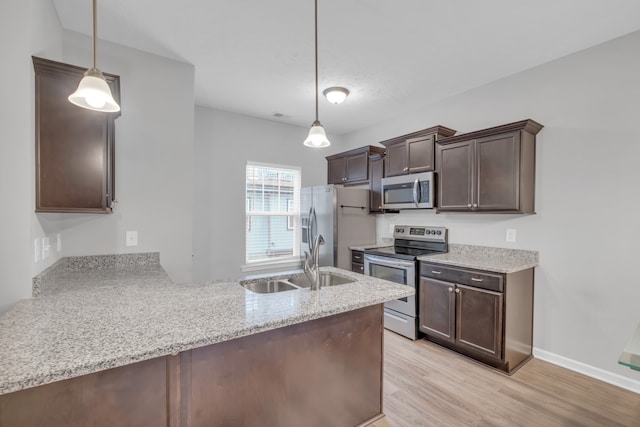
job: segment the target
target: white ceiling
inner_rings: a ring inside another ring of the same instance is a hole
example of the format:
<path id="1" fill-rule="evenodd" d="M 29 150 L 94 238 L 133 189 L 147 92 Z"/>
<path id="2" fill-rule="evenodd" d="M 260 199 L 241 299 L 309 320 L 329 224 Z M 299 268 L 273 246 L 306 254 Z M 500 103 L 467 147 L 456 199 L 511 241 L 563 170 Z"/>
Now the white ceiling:
<path id="1" fill-rule="evenodd" d="M 332 105 L 320 94 L 320 119 L 328 133 L 344 134 L 382 120 L 401 115 L 453 95 L 640 29 L 640 0 L 319 0 L 319 90 L 335 85 L 347 87 L 352 93 L 344 104 Z M 99 38 L 195 65 L 196 104 L 307 127 L 314 120 L 314 2 L 310 0 L 102 0 L 98 2 L 98 30 Z M 91 35 L 91 0 L 53 0 L 63 28 Z M 273 113 L 285 114 L 284 118 L 274 119 Z M 118 74 L 119 70 L 102 70 Z"/>

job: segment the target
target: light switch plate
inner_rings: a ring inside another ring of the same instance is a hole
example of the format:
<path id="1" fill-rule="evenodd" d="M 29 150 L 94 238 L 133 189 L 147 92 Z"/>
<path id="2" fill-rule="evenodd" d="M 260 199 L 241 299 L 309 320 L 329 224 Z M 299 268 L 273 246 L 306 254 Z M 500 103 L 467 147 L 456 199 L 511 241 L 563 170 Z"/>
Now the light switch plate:
<path id="1" fill-rule="evenodd" d="M 507 229 L 506 232 L 506 241 L 509 242 L 516 242 L 516 229 Z"/>
<path id="2" fill-rule="evenodd" d="M 127 231 L 126 234 L 126 246 L 137 246 L 138 244 L 138 235 L 137 231 Z"/>
<path id="3" fill-rule="evenodd" d="M 61 233 L 57 233 L 56 240 L 56 244 L 57 252 L 61 252 L 62 248 L 62 242 Z"/>

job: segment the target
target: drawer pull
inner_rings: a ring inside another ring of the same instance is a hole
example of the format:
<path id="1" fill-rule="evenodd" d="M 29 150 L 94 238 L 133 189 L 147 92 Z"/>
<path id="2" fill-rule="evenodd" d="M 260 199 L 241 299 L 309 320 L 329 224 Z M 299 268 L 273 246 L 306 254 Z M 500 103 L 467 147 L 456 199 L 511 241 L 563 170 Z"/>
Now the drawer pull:
<path id="1" fill-rule="evenodd" d="M 477 282 L 483 282 L 483 279 L 475 278 L 472 277 L 471 280 Z"/>
<path id="2" fill-rule="evenodd" d="M 442 275 L 441 271 L 432 270 L 431 272 L 434 274 L 440 275 L 441 273 Z"/>

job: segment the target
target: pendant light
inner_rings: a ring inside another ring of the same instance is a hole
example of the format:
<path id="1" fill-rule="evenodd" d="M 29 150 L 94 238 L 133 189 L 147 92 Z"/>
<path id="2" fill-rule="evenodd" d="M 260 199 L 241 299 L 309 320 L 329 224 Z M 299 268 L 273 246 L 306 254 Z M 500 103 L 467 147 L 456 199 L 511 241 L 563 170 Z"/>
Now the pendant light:
<path id="1" fill-rule="evenodd" d="M 318 148 L 326 147 L 330 146 L 330 143 L 326 136 L 324 129 L 318 118 L 318 44 L 317 40 L 318 36 L 317 11 L 317 0 L 315 0 L 315 114 L 315 120 L 312 125 L 306 140 L 304 141 L 304 145 L 309 147 Z"/>
<path id="2" fill-rule="evenodd" d="M 120 111 L 120 107 L 114 99 L 104 76 L 101 71 L 97 69 L 96 64 L 97 38 L 97 0 L 93 0 L 93 67 L 85 72 L 83 77 L 78 86 L 77 90 L 67 98 L 70 102 L 78 106 L 88 109 L 103 112 L 115 112 Z"/>

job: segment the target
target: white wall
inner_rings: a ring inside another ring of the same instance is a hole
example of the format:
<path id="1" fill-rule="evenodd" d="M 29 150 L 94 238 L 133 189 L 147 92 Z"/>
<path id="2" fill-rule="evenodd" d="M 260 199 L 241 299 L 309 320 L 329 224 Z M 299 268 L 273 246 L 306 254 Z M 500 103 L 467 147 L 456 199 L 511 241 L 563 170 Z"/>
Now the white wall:
<path id="1" fill-rule="evenodd" d="M 117 74 L 121 77 L 122 116 L 116 120 L 115 191 L 117 202 L 113 215 L 84 214 L 37 214 L 38 222 L 48 235 L 62 234 L 62 256 L 155 251 L 160 252 L 162 265 L 174 281 L 191 281 L 192 206 L 194 103 L 194 66 L 99 40 L 98 49 L 98 66 L 102 71 Z M 77 33 L 64 31 L 64 62 L 88 67 L 91 63 L 91 38 Z M 138 247 L 125 247 L 125 233 L 128 229 L 138 231 Z M 40 270 L 36 264 L 34 271 Z"/>
<path id="2" fill-rule="evenodd" d="M 333 145 L 326 149 L 311 149 L 302 145 L 309 129 L 196 106 L 195 123 L 195 192 L 193 213 L 194 233 L 193 245 L 194 257 L 194 279 L 199 281 L 215 279 L 243 277 L 240 267 L 244 264 L 245 190 L 245 167 L 247 161 L 252 161 L 301 167 L 302 187 L 326 183 L 326 165 L 325 156 L 341 151 L 341 142 L 339 137 L 328 135 Z"/>
<path id="3" fill-rule="evenodd" d="M 0 71 L 0 97 L 5 101 L 0 104 L 0 122 L 3 134 L 0 144 L 0 199 L 4 201 L 0 214 L 0 222 L 2 226 L 2 237 L 0 243 L 0 314 L 20 299 L 31 296 L 31 280 L 32 238 L 31 221 L 34 209 L 34 78 L 31 55 L 52 57 L 61 55 L 62 45 L 61 28 L 51 0 L 2 1 L 0 5 L 0 36 L 3 62 Z"/>
<path id="4" fill-rule="evenodd" d="M 540 265 L 536 270 L 534 344 L 541 354 L 552 357 L 559 356 L 588 365 L 609 379 L 640 380 L 640 374 L 618 365 L 617 360 L 640 319 L 640 280 L 637 269 L 640 237 L 638 185 L 640 181 L 640 101 L 640 55 L 640 31 L 627 36 L 478 88 L 412 114 L 345 136 L 345 144 L 354 147 L 439 124 L 453 128 L 462 133 L 532 117 L 546 127 L 537 135 L 536 214 L 527 216 L 486 214 L 435 214 L 431 210 L 380 216 L 377 222 L 378 239 L 391 235 L 389 227 L 393 224 L 429 224 L 449 227 L 451 242 L 493 246 L 533 249 L 540 251 Z M 506 228 L 517 229 L 517 243 L 505 243 Z M 631 387 L 640 392 L 640 383 L 631 381 Z"/>

